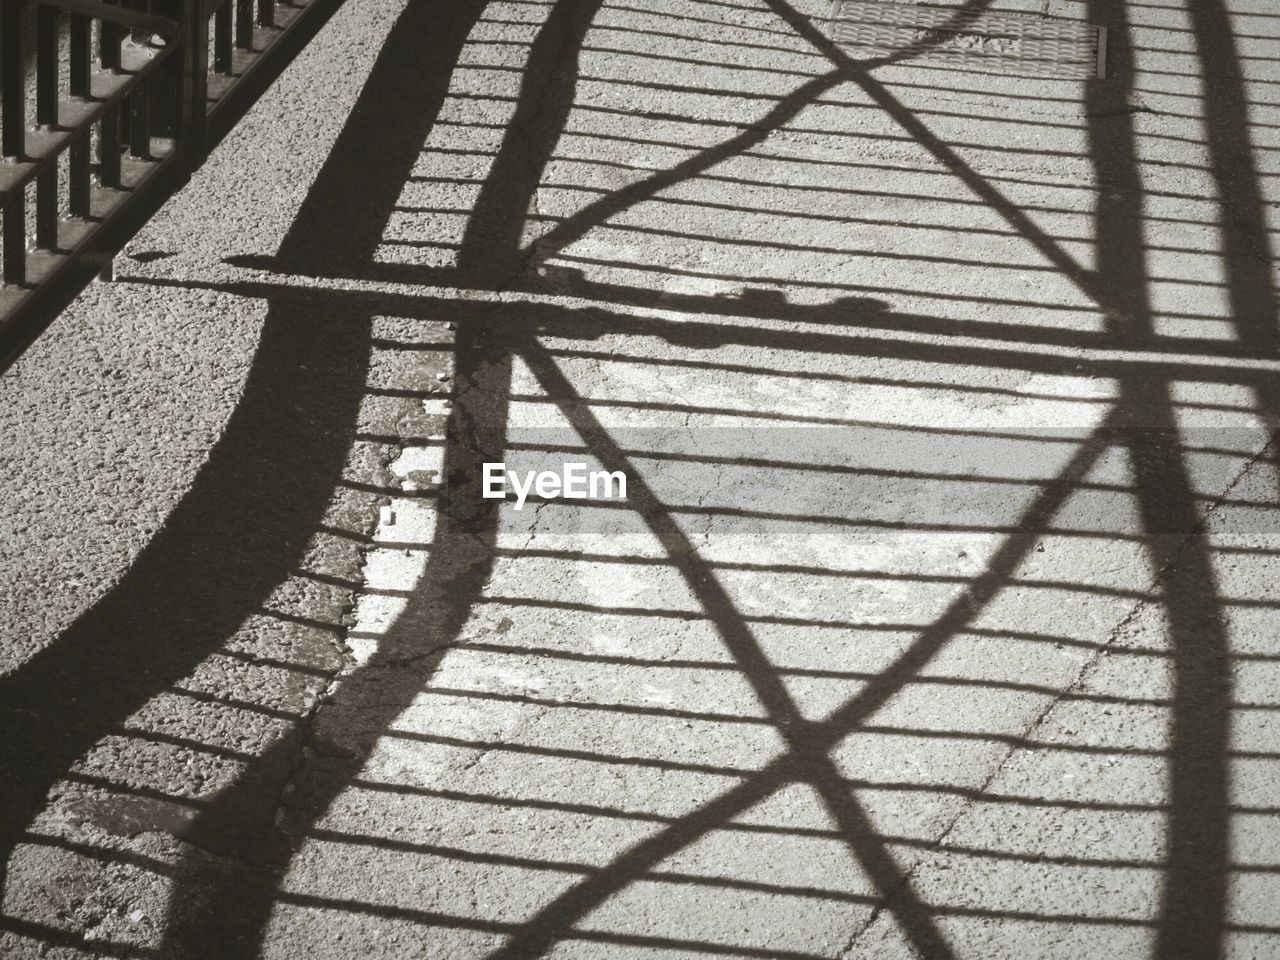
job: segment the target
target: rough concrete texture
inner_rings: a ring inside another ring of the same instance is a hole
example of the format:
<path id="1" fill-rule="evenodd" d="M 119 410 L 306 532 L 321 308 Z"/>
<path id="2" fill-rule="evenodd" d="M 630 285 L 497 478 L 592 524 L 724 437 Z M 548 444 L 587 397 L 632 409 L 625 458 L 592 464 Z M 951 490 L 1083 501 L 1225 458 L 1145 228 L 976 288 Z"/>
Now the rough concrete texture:
<path id="1" fill-rule="evenodd" d="M 1109 79 L 1087 83 L 943 69 L 928 60 L 859 62 L 823 40 L 824 0 L 360 0 L 346 5 L 201 171 L 119 258 L 117 283 L 94 285 L 0 384 L 4 590 L 0 598 L 4 879 L 0 953 L 7 957 L 321 958 L 1188 958 L 1280 956 L 1279 481 L 1273 435 L 1280 412 L 1274 237 L 1280 215 L 1280 21 L 1268 0 L 996 1 L 990 7 L 1085 20 L 1109 28 Z M 579 461 L 629 476 L 626 501 L 533 499 L 523 510 L 480 498 L 482 462 L 528 470 Z"/>

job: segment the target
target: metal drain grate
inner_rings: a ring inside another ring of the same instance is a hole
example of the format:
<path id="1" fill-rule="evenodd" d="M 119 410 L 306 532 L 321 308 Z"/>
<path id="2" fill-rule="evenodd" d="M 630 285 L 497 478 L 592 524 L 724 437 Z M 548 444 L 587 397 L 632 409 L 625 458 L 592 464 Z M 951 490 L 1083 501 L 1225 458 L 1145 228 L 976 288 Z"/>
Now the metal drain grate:
<path id="1" fill-rule="evenodd" d="M 962 8 L 877 0 L 835 0 L 829 24 L 831 39 L 861 59 L 885 58 L 922 60 L 963 69 L 1062 79 L 1105 78 L 1106 30 L 1081 22 L 1012 11 L 967 11 Z"/>

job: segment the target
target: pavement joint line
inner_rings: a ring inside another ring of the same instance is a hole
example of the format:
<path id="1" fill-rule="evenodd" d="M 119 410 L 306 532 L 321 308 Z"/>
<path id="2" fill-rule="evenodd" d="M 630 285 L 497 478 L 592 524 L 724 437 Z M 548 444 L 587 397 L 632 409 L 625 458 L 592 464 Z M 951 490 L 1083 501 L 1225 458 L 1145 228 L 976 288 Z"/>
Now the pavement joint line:
<path id="1" fill-rule="evenodd" d="M 1016 740 L 1029 741 L 1061 702 L 1076 695 L 1091 672 L 1114 644 L 1124 630 L 1152 600 L 1142 598 L 1115 625 L 1104 640 L 1079 667 L 1074 678 L 1064 687 L 1052 695 L 1039 713 L 1016 736 Z M 1003 755 L 994 762 L 988 774 L 970 797 L 962 798 L 959 807 L 940 833 L 928 846 L 929 852 L 937 852 L 961 821 L 970 814 L 978 803 L 984 802 L 989 788 L 1015 755 L 1026 749 L 1025 745 L 1011 743 Z M 854 933 L 837 960 L 848 960 L 859 939 L 874 925 L 885 910 L 892 910 L 891 903 L 898 893 L 895 889 L 874 907 L 867 919 Z M 905 873 L 901 886 L 908 884 L 926 864 L 922 856 Z M 1162 578 L 1156 575 L 1153 579 L 1153 591 Z"/>
<path id="2" fill-rule="evenodd" d="M 613 861 L 614 873 L 626 861 L 629 874 L 683 849 L 716 823 L 726 820 L 792 782 L 807 782 L 817 791 L 830 815 L 841 826 L 849 851 L 870 875 L 880 901 L 898 917 L 907 939 L 939 960 L 952 954 L 932 915 L 914 895 L 909 871 L 902 872 L 887 845 L 872 827 L 854 792 L 832 787 L 825 774 L 834 767 L 828 751 L 853 733 L 862 718 L 881 707 L 905 683 L 895 673 L 916 674 L 963 624 L 973 619 L 1001 590 L 994 582 L 997 568 L 1009 567 L 1040 538 L 1033 536 L 1008 536 L 980 576 L 880 675 L 882 691 L 872 683 L 819 722 L 807 721 L 795 711 L 790 695 L 744 623 L 739 640 L 722 625 L 719 630 L 735 659 L 759 660 L 765 666 L 765 679 L 741 664 L 744 673 L 781 734 L 786 749 L 748 778 L 686 816 L 685 825 L 696 819 L 707 823 L 692 836 L 673 837 L 671 828 L 647 838 Z M 589 445 L 594 441 L 601 464 L 626 470 L 627 460 L 591 411 L 577 399 L 562 371 L 532 337 L 520 353 L 546 393 L 554 397 L 569 421 Z M 610 893 L 617 882 L 605 871 L 593 878 L 600 891 L 595 893 L 587 880 L 557 897 L 520 926 L 521 935 L 543 950 L 564 938 L 565 931 Z M 1024 512 L 1024 519 L 1046 518 L 1058 509 L 1069 481 L 1085 474 L 1105 447 L 1097 430 Z M 634 485 L 642 516 L 661 539 L 678 543 L 688 539 L 665 518 L 661 503 L 641 481 Z M 691 569 L 680 571 L 710 614 L 707 592 L 722 589 L 712 577 L 693 577 Z M 512 938 L 490 957 L 506 957 L 520 938 Z M 731 602 L 717 605 L 733 621 L 740 617 Z M 553 930 L 545 930 L 543 917 L 557 916 Z M 679 553 L 689 562 L 689 551 Z M 775 698 L 773 683 L 781 690 Z"/>
<path id="3" fill-rule="evenodd" d="M 1043 708 L 1015 738 L 1021 741 L 1030 741 L 1062 702 L 1078 697 L 1087 679 L 1109 653 L 1125 630 L 1147 609 L 1161 604 L 1160 587 L 1195 538 L 1201 534 L 1193 532 L 1185 535 L 1182 542 L 1172 553 L 1164 565 L 1153 576 L 1143 598 L 1137 600 L 1127 613 L 1115 623 L 1105 638 L 1081 664 L 1072 680 L 1049 698 Z M 972 812 L 991 785 L 1014 756 L 1027 748 L 1013 742 L 995 763 L 973 796 L 963 798 L 957 811 L 936 839 L 929 844 L 929 849 L 935 852 L 940 849 L 959 823 Z M 1207 511 L 1201 524 L 1207 522 L 1234 490 L 1257 465 L 1266 461 L 1280 443 L 1280 431 L 1276 431 L 1261 449 L 1244 464 Z M 859 939 L 872 927 L 898 894 L 896 889 L 874 907 L 866 921 L 856 930 L 839 956 L 839 960 L 848 960 Z M 919 858 L 905 873 L 900 886 L 905 887 L 925 865 L 925 858 Z"/>

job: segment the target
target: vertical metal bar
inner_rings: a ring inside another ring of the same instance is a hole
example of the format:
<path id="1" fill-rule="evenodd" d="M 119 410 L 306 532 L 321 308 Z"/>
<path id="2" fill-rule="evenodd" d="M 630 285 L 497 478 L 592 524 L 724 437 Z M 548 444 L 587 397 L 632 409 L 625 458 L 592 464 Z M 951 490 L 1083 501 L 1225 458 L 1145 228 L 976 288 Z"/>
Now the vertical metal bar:
<path id="1" fill-rule="evenodd" d="M 214 67 L 217 72 L 224 75 L 230 75 L 232 70 L 232 58 L 233 54 L 232 35 L 231 0 L 224 0 L 218 8 L 214 16 Z"/>
<path id="2" fill-rule="evenodd" d="M 118 72 L 120 65 L 120 46 L 122 38 L 122 29 L 102 19 L 99 23 L 100 43 L 100 63 L 103 68 L 112 72 Z M 110 4 L 114 0 L 105 0 Z"/>
<path id="3" fill-rule="evenodd" d="M 120 185 L 120 155 L 119 151 L 121 115 L 120 109 L 112 109 L 104 114 L 99 125 L 99 180 L 103 187 L 116 188 Z M 115 73 L 119 71 L 121 63 L 120 49 L 123 36 L 120 28 L 104 20 L 99 20 L 100 47 L 99 56 L 102 69 Z M 103 0 L 114 5 L 117 0 Z"/>
<path id="4" fill-rule="evenodd" d="M 181 74 L 179 88 L 181 118 L 177 145 L 182 154 L 181 164 L 185 175 L 189 175 L 205 161 L 207 152 L 209 18 L 206 13 L 203 0 L 182 0 L 181 25 L 181 37 L 184 48 L 181 52 Z"/>
<path id="5" fill-rule="evenodd" d="M 25 190 L 20 190 L 5 203 L 3 210 L 3 224 L 2 228 L 3 254 L 0 264 L 2 271 L 0 278 L 4 284 L 24 284 L 26 280 L 26 227 Z"/>
<path id="6" fill-rule="evenodd" d="M 99 180 L 105 188 L 118 188 L 120 183 L 119 112 L 119 107 L 105 113 L 100 123 L 99 144 L 100 149 L 99 168 Z"/>
<path id="7" fill-rule="evenodd" d="M 148 130 L 150 138 L 176 139 L 180 121 L 180 69 L 178 65 L 180 55 L 167 56 L 164 66 L 160 72 L 154 75 L 148 86 Z M 152 0 L 148 12 L 179 22 L 181 6 L 173 0 Z M 165 42 L 166 47 L 171 43 L 181 43 L 179 36 Z M 152 43 L 158 42 L 153 36 Z"/>
<path id="8" fill-rule="evenodd" d="M 71 14 L 69 26 L 69 92 L 71 97 L 78 100 L 87 100 L 91 93 L 91 20 L 87 16 Z M 90 215 L 91 139 L 87 131 L 72 142 L 69 153 L 68 182 L 68 205 L 71 216 L 86 220 Z"/>
<path id="9" fill-rule="evenodd" d="M 275 23 L 274 10 L 274 0 L 259 0 L 258 7 L 258 22 L 260 26 L 267 27 L 273 27 Z"/>
<path id="10" fill-rule="evenodd" d="M 70 148 L 69 169 L 68 173 L 69 211 L 72 217 L 87 219 L 90 215 L 91 166 L 90 162 L 91 156 L 90 134 L 86 132 L 74 140 Z"/>
<path id="11" fill-rule="evenodd" d="M 58 60 L 58 11 L 53 7 L 39 6 L 37 10 L 36 37 L 36 121 L 38 126 L 47 130 L 56 128 L 57 121 L 59 67 Z M 56 164 L 50 164 L 37 178 L 35 189 L 36 195 L 35 220 L 36 248 L 43 250 L 53 250 L 57 247 L 58 171 Z"/>
<path id="12" fill-rule="evenodd" d="M 51 164 L 37 177 L 36 190 L 36 247 L 42 250 L 53 250 L 57 249 L 58 229 L 58 169 L 56 164 Z"/>
<path id="13" fill-rule="evenodd" d="M 130 130 L 131 118 L 131 109 L 132 103 L 131 98 L 126 97 L 115 112 L 117 122 L 116 133 L 117 144 L 122 150 L 127 148 L 131 142 Z"/>
<path id="14" fill-rule="evenodd" d="M 86 15 L 72 14 L 70 18 L 69 31 L 70 56 L 69 71 L 69 80 L 70 94 L 72 98 L 83 100 L 90 96 L 90 71 L 91 65 L 90 20 Z"/>
<path id="15" fill-rule="evenodd" d="M 58 49 L 58 12 L 56 8 L 39 6 L 37 12 L 36 55 L 36 122 L 41 127 L 52 128 L 57 126 L 57 112 L 59 71 L 57 59 Z"/>
<path id="16" fill-rule="evenodd" d="M 129 125 L 128 132 L 130 155 L 136 159 L 150 159 L 149 98 L 150 77 L 139 84 L 129 96 Z"/>
<path id="17" fill-rule="evenodd" d="M 235 18 L 235 25 L 236 47 L 243 49 L 251 49 L 252 45 L 253 25 L 252 0 L 234 0 L 236 5 Z"/>
<path id="18" fill-rule="evenodd" d="M 3 112 L 3 127 L 0 136 L 0 155 L 6 158 L 19 158 L 25 154 L 24 75 L 24 58 L 21 1 L 17 0 L 0 0 L 0 36 L 3 40 L 2 61 L 0 65 L 0 108 Z"/>

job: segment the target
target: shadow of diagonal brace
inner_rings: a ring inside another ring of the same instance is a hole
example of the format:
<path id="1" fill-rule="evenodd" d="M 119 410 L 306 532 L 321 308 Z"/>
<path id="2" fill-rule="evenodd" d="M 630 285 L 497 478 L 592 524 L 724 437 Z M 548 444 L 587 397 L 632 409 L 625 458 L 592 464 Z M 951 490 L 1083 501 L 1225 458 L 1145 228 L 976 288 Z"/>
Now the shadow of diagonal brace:
<path id="1" fill-rule="evenodd" d="M 623 471 L 631 480 L 629 500 L 654 534 L 710 619 L 786 745 L 784 752 L 751 777 L 628 850 L 603 869 L 566 891 L 525 922 L 489 960 L 510 960 L 540 956 L 599 905 L 665 859 L 738 816 L 790 782 L 811 784 L 837 825 L 854 858 L 863 866 L 915 947 L 933 960 L 951 958 L 951 951 L 928 910 L 837 770 L 831 751 L 908 682 L 994 598 L 1037 541 L 1034 533 L 1009 536 L 982 574 L 898 658 L 822 722 L 806 720 L 746 622 L 712 572 L 631 463 L 544 348 L 532 337 L 525 339 L 518 353 L 539 383 L 606 469 Z M 1034 530 L 1057 512 L 1106 447 L 1105 423 L 1085 440 L 1056 478 L 1045 486 L 1024 514 L 1021 525 Z"/>

